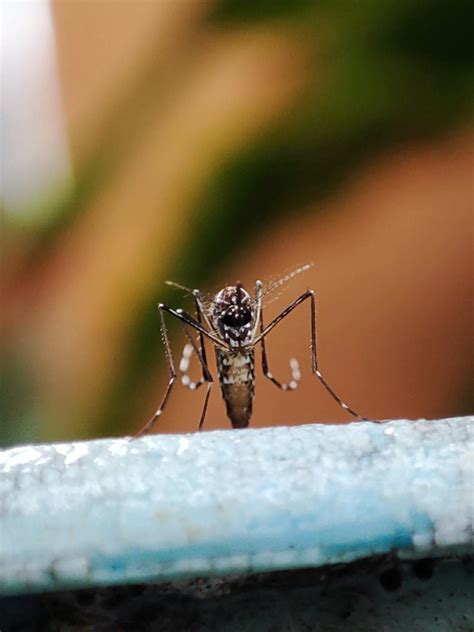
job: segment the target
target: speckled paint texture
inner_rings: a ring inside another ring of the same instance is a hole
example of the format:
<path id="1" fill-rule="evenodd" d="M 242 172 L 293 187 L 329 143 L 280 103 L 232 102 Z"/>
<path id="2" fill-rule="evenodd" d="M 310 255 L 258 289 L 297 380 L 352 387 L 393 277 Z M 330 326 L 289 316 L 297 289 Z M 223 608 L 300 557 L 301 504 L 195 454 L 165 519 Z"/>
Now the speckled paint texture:
<path id="1" fill-rule="evenodd" d="M 397 421 L 380 424 L 367 422 L 344 425 L 313 425 L 155 436 L 135 440 L 121 439 L 18 447 L 0 452 L 0 591 L 7 595 L 47 590 L 165 580 L 210 575 L 320 566 L 395 551 L 401 557 L 424 557 L 473 552 L 474 418 L 467 417 L 438 421 Z"/>

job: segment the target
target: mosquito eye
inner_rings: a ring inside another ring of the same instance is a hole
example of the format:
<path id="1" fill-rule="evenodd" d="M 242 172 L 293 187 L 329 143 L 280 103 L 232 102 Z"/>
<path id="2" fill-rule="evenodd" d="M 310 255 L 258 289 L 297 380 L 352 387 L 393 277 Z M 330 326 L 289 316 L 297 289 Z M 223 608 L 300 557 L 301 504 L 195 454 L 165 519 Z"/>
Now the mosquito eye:
<path id="1" fill-rule="evenodd" d="M 238 325 L 238 319 L 235 314 L 227 313 L 223 316 L 222 315 L 221 322 L 225 325 L 231 327 L 237 327 Z"/>
<path id="2" fill-rule="evenodd" d="M 251 313 L 247 310 L 239 310 L 225 313 L 221 318 L 221 322 L 225 325 L 234 328 L 243 326 L 251 321 Z"/>

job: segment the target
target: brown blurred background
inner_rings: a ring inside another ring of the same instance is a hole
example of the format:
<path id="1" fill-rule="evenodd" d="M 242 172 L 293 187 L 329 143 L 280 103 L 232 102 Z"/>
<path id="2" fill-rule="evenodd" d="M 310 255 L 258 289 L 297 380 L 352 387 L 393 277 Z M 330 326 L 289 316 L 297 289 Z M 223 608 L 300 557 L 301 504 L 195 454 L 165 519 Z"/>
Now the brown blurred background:
<path id="1" fill-rule="evenodd" d="M 448 416 L 472 412 L 472 100 L 472 2 L 390 2 L 251 2 L 246 0 L 56 1 L 49 7 L 49 73 L 31 97 L 21 88 L 19 103 L 7 97 L 4 124 L 12 139 L 2 150 L 5 165 L 21 145 L 30 157 L 36 150 L 43 166 L 54 142 L 58 165 L 44 170 L 35 190 L 30 165 L 16 181 L 20 191 L 33 191 L 21 200 L 5 193 L 13 168 L 5 166 L 3 212 L 2 443 L 133 434 L 155 410 L 169 378 L 160 339 L 157 301 L 191 309 L 190 298 L 163 283 L 168 278 L 209 293 L 240 278 L 251 290 L 256 279 L 273 277 L 311 261 L 315 266 L 286 285 L 284 293 L 266 307 L 266 321 L 309 286 L 317 292 L 320 369 L 343 399 L 369 418 Z M 258 372 L 253 426 L 351 420 L 310 375 L 309 308 L 301 307 L 267 338 L 272 373 L 284 382 L 289 376 L 288 358 L 296 355 L 304 376 L 297 392 L 281 393 Z M 179 384 L 156 431 L 188 431 L 197 428 L 204 392 L 190 393 Z M 229 427 L 217 383 L 207 415 L 206 429 Z M 37 118 L 43 137 L 30 135 L 25 124 L 14 126 L 13 114 L 23 107 L 27 121 Z M 32 17 L 30 3 L 10 3 L 7 19 Z M 169 322 L 176 362 L 185 341 L 180 328 Z M 39 113 L 39 103 L 57 90 L 59 106 Z M 31 45 L 25 68 L 41 63 L 41 54 Z M 61 119 L 64 133 L 52 135 Z M 4 93 L 9 97 L 11 83 L 4 81 Z"/>

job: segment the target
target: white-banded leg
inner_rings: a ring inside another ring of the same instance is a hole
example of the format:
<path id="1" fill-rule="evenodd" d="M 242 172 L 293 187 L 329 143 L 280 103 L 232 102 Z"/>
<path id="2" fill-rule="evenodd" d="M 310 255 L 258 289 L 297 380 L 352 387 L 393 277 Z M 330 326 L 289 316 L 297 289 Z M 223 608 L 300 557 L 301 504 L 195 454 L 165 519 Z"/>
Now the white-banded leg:
<path id="1" fill-rule="evenodd" d="M 193 353 L 193 348 L 192 344 L 188 343 L 183 348 L 182 356 L 179 364 L 179 368 L 181 375 L 181 381 L 184 386 L 191 390 L 197 390 L 205 381 L 203 376 L 196 382 L 191 380 L 188 374 L 190 359 Z"/>
<path id="2" fill-rule="evenodd" d="M 265 339 L 263 336 L 260 341 L 261 342 L 262 360 L 262 367 L 264 375 L 275 385 L 282 390 L 295 390 L 298 386 L 301 376 L 298 362 L 295 357 L 290 359 L 290 365 L 292 376 L 292 380 L 287 383 L 282 383 L 278 381 L 268 369 L 268 363 L 266 351 Z M 263 320 L 263 309 L 260 310 L 260 333 L 263 333 L 264 329 Z"/>
<path id="3" fill-rule="evenodd" d="M 191 341 L 184 346 L 181 359 L 179 364 L 179 368 L 181 375 L 181 381 L 183 385 L 191 390 L 196 390 L 204 383 L 210 380 L 206 380 L 204 367 L 207 366 L 207 360 L 203 334 L 199 330 L 198 334 L 199 342 L 199 350 L 201 357 L 200 359 L 202 367 L 202 374 L 200 379 L 196 382 L 192 380 L 188 374 L 188 371 L 191 357 L 193 353 L 193 345 Z M 202 317 L 204 317 L 207 324 L 208 319 L 203 307 L 199 290 L 194 290 L 193 294 L 195 302 L 197 320 L 200 325 L 202 325 Z M 185 333 L 189 338 L 189 332 Z"/>
<path id="4" fill-rule="evenodd" d="M 191 355 L 194 352 L 200 362 L 202 369 L 202 376 L 200 380 L 197 384 L 196 388 L 205 382 L 207 383 L 207 389 L 201 414 L 198 426 L 198 431 L 201 431 L 205 420 L 213 379 L 208 367 L 205 352 L 204 342 L 202 334 L 200 332 L 200 341 L 201 347 L 199 350 L 187 325 L 184 325 L 184 330 L 189 342 L 185 348 L 189 346 Z M 198 319 L 199 317 L 199 310 L 198 312 Z"/>
<path id="5" fill-rule="evenodd" d="M 176 310 L 160 303 L 158 306 L 160 314 L 161 324 L 161 332 L 170 374 L 170 379 L 164 395 L 161 401 L 159 408 L 141 430 L 133 438 L 137 438 L 146 434 L 152 429 L 162 414 L 167 402 L 173 386 L 176 380 L 176 372 L 170 346 L 167 329 L 164 319 L 164 312 L 171 314 L 179 320 L 186 326 L 190 327 L 199 332 L 201 336 L 205 336 L 222 347 L 223 345 L 222 341 L 213 334 L 205 330 L 203 326 L 190 315 L 186 312 L 180 309 Z M 206 375 L 206 379 L 209 383 L 204 405 L 199 424 L 199 429 L 201 429 L 203 424 L 206 411 L 212 382 L 212 378 L 206 364 L 203 361 L 202 355 L 197 348 L 191 336 L 186 328 L 185 330 L 189 340 L 199 359 L 203 367 L 203 371 Z"/>
<path id="6" fill-rule="evenodd" d="M 271 322 L 257 337 L 254 341 L 254 344 L 263 341 L 267 334 L 299 305 L 310 298 L 311 322 L 311 340 L 312 372 L 314 374 L 336 402 L 346 411 L 359 420 L 367 421 L 367 418 L 363 417 L 347 405 L 336 393 L 330 386 L 319 370 L 318 366 L 317 351 L 316 326 L 316 309 L 314 291 L 308 290 L 299 297 L 288 306 L 278 315 Z"/>
<path id="7" fill-rule="evenodd" d="M 199 336 L 201 357 L 200 359 L 203 371 L 200 381 L 196 384 L 195 389 L 197 389 L 202 383 L 207 382 L 207 389 L 201 416 L 198 427 L 198 431 L 201 431 L 203 427 L 207 410 L 213 379 L 208 368 L 204 338 L 202 332 L 199 332 Z M 215 336 L 218 334 L 212 322 L 208 317 L 202 299 L 200 291 L 196 288 L 193 292 L 195 303 L 197 318 L 199 324 L 202 324 L 202 319 Z M 190 341 L 191 347 L 193 347 L 192 341 Z M 182 362 L 184 357 L 184 349 L 183 353 Z M 191 352 L 188 348 L 187 353 Z M 189 387 L 191 388 L 191 382 Z"/>

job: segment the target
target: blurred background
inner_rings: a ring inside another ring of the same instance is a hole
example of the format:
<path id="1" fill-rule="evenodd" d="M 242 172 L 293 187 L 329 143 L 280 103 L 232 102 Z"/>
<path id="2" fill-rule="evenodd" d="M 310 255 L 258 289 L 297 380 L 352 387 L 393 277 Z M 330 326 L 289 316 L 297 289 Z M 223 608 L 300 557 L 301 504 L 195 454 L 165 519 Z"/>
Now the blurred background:
<path id="1" fill-rule="evenodd" d="M 285 291 L 266 307 L 266 322 L 309 286 L 317 293 L 320 369 L 341 397 L 360 413 L 371 418 L 448 416 L 472 412 L 472 67 L 473 2 L 312 0 L 246 0 L 60 1 L 2 3 L 2 272 L 1 443 L 71 439 L 135 433 L 156 409 L 168 380 L 156 307 L 158 301 L 191 310 L 190 297 L 164 283 L 167 278 L 211 293 L 240 278 L 250 290 L 257 278 L 268 280 L 310 261 L 315 266 L 285 285 Z M 289 380 L 288 359 L 295 354 L 302 367 L 302 382 L 297 392 L 280 392 L 258 372 L 253 426 L 350 420 L 310 374 L 309 309 L 302 306 L 267 338 L 270 369 L 279 380 Z M 189 431 L 196 429 L 205 392 L 191 393 L 178 384 L 156 432 Z M 212 395 L 205 427 L 229 428 L 217 383 Z M 179 325 L 168 322 L 176 363 L 185 340 Z"/>

